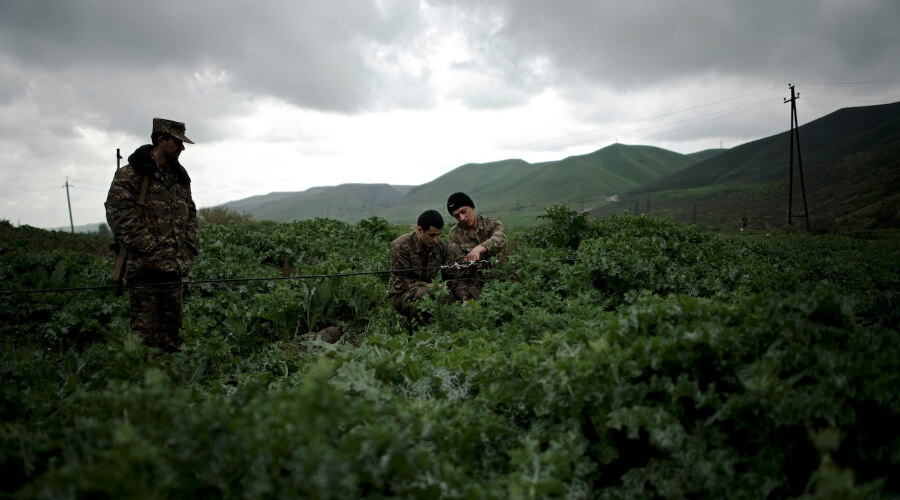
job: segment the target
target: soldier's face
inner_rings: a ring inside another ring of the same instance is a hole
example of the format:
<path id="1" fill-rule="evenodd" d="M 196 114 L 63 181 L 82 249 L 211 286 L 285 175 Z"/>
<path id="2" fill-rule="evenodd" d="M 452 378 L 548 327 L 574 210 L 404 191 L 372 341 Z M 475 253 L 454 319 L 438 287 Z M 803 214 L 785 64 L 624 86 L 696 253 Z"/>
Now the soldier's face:
<path id="1" fill-rule="evenodd" d="M 169 136 L 164 136 L 160 141 L 161 151 L 165 158 L 177 160 L 182 152 L 185 148 L 182 140 Z"/>
<path id="2" fill-rule="evenodd" d="M 472 207 L 464 206 L 453 211 L 451 214 L 462 226 L 469 229 L 474 228 L 477 220 L 476 213 Z"/>
<path id="3" fill-rule="evenodd" d="M 417 226 L 417 236 L 420 244 L 428 248 L 435 246 L 439 240 L 440 234 L 442 233 L 442 229 L 431 227 L 424 231 L 421 226 Z"/>

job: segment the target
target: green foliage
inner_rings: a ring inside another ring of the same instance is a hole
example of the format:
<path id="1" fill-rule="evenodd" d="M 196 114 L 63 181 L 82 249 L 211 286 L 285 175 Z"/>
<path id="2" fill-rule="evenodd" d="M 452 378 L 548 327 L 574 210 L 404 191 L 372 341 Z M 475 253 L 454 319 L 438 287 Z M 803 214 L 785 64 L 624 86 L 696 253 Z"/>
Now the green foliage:
<path id="1" fill-rule="evenodd" d="M 582 239 L 592 235 L 588 233 L 591 228 L 590 217 L 585 211 L 580 213 L 564 205 L 555 204 L 545 209 L 545 214 L 538 217 L 540 219 L 545 219 L 550 222 L 544 227 L 544 231 L 535 233 L 534 243 L 548 245 L 559 248 L 577 249 Z"/>
<path id="2" fill-rule="evenodd" d="M 765 274 L 767 266 L 740 245 L 701 234 L 693 228 L 686 228 L 670 221 L 646 217 L 613 216 L 595 223 L 596 236 L 579 247 L 578 255 L 584 279 L 589 280 L 599 289 L 609 291 L 629 303 L 642 295 L 675 293 L 724 299 L 733 295 L 759 290 L 754 281 L 756 273 Z"/>
<path id="3" fill-rule="evenodd" d="M 47 251 L 60 250 L 70 252 L 88 253 L 99 257 L 103 257 L 113 254 L 110 246 L 113 242 L 111 234 L 93 233 L 95 234 L 77 233 L 73 234 L 67 231 L 48 231 L 28 226 L 15 227 L 7 220 L 0 220 L 0 253 L 4 253 L 18 249 L 27 249 L 31 251 Z"/>
<path id="4" fill-rule="evenodd" d="M 235 279 L 191 286 L 186 301 L 183 353 L 156 355 L 128 331 L 127 302 L 107 291 L 4 295 L 0 313 L 0 467 L 5 472 L 0 494 L 12 497 L 175 497 L 641 498 L 890 498 L 900 494 L 900 483 L 891 475 L 900 463 L 900 388 L 896 241 L 878 232 L 852 237 L 719 238 L 663 219 L 623 216 L 594 220 L 562 205 L 547 210 L 544 226 L 517 238 L 515 252 L 493 274 L 480 297 L 464 306 L 432 298 L 421 304 L 435 319 L 411 330 L 385 301 L 387 274 L 357 274 L 388 269 L 388 243 L 403 230 L 375 217 L 353 225 L 327 219 L 280 224 L 213 225 L 202 230 L 203 249 L 190 280 Z M 105 285 L 112 267 L 111 256 L 47 249 L 36 239 L 8 241 L 0 254 L 2 290 Z M 347 328 L 341 343 L 329 344 L 305 335 L 330 324 Z"/>
<path id="5" fill-rule="evenodd" d="M 221 225 L 244 224 L 250 223 L 253 219 L 252 215 L 234 210 L 224 206 L 219 206 L 215 207 L 198 209 L 198 219 L 201 226 L 214 225 Z"/>

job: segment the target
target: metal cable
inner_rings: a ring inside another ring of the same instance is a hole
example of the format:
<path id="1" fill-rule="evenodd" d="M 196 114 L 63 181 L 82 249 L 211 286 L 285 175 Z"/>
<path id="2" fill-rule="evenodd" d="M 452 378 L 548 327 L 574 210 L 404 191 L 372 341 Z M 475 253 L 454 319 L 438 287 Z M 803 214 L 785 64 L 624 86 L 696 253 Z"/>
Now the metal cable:
<path id="1" fill-rule="evenodd" d="M 438 270 L 464 270 L 480 264 L 489 263 L 485 260 L 466 262 L 465 264 L 455 263 L 451 265 L 411 268 L 326 274 L 281 276 L 268 277 L 228 278 L 184 281 L 158 282 L 143 284 L 106 285 L 79 287 L 40 289 L 8 290 L 0 290 L 0 295 L 9 295 L 87 291 L 118 290 L 137 288 L 151 288 L 173 286 L 186 286 L 203 284 L 268 281 L 309 279 L 339 278 L 355 276 L 410 272 L 411 271 Z"/>

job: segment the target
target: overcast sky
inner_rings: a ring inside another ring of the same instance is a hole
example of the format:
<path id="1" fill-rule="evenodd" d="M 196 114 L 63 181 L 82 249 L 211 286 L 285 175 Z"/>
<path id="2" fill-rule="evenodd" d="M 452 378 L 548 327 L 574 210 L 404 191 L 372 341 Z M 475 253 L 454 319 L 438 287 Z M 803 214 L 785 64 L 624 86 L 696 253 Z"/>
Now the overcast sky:
<path id="1" fill-rule="evenodd" d="M 65 183 L 67 178 L 75 226 L 106 221 L 103 206 L 120 147 L 125 158 L 149 139 L 153 116 L 185 121 L 191 140 L 180 160 L 190 172 L 195 202 L 203 208 L 259 194 L 349 183 L 423 184 L 465 163 L 518 158 L 535 163 L 593 152 L 614 143 L 652 145 L 683 153 L 721 147 L 728 148 L 790 128 L 789 83 L 796 84 L 801 125 L 844 107 L 900 101 L 900 0 L 259 0 L 242 2 L 226 0 L 0 0 L 0 219 L 40 227 L 68 227 Z"/>

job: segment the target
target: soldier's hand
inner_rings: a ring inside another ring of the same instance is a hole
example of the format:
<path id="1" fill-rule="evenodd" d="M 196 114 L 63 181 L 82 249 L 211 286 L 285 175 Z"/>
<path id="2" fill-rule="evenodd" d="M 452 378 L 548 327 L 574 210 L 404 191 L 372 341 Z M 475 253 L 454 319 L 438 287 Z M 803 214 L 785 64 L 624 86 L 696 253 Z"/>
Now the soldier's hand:
<path id="1" fill-rule="evenodd" d="M 466 256 L 466 262 L 473 262 L 481 260 L 481 254 L 487 249 L 483 245 L 479 244 L 474 247 Z"/>

